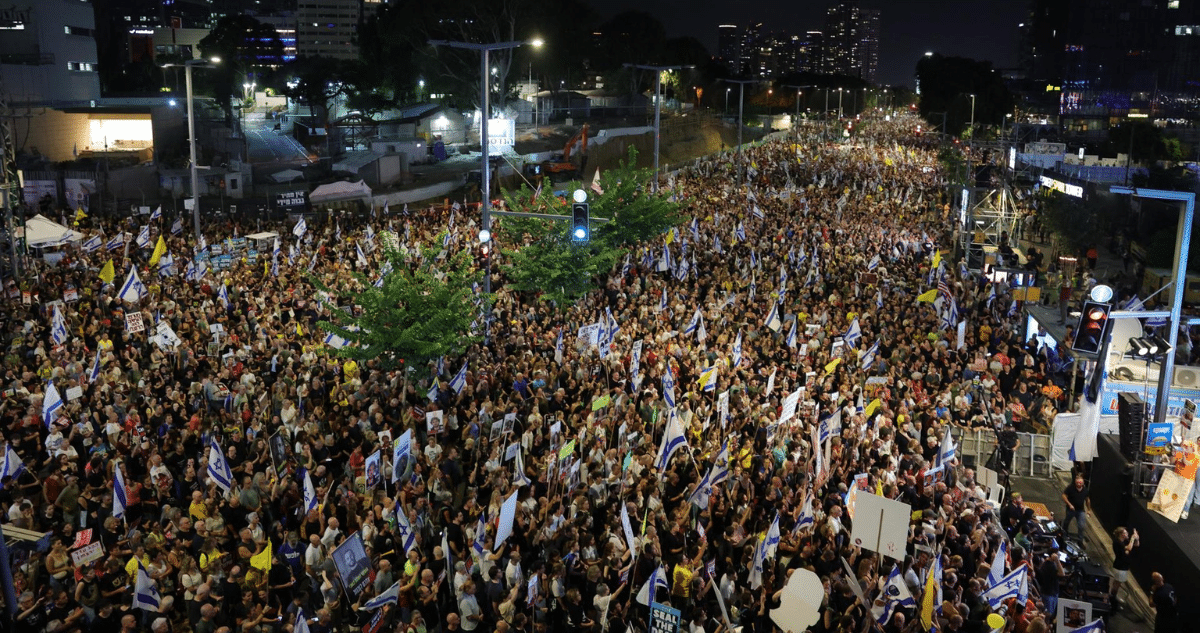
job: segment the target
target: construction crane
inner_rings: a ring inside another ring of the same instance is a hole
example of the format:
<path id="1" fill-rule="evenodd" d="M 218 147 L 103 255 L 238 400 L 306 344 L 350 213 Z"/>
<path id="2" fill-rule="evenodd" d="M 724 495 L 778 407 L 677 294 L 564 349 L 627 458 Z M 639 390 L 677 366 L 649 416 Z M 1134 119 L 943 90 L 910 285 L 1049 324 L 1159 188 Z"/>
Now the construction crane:
<path id="1" fill-rule="evenodd" d="M 585 123 L 566 143 L 562 152 L 540 163 L 529 164 L 525 166 L 525 176 L 539 183 L 542 179 L 547 178 L 552 182 L 561 182 L 578 178 L 586 168 L 587 158 L 589 126 Z M 579 161 L 578 166 L 573 160 L 574 149 L 576 144 L 580 144 Z"/>

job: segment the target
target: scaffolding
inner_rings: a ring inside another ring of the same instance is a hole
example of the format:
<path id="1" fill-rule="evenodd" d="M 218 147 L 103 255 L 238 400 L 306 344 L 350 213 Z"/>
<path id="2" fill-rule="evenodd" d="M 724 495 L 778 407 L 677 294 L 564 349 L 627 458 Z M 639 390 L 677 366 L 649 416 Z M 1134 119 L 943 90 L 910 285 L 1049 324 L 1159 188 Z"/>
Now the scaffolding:
<path id="1" fill-rule="evenodd" d="M 999 247 L 1003 235 L 1007 235 L 1010 247 L 1021 233 L 1021 227 L 1024 217 L 1018 206 L 1018 200 L 1007 181 L 1002 181 L 997 185 L 989 188 L 973 187 L 964 187 L 958 192 L 960 216 L 959 245 L 963 252 L 970 252 L 972 244 L 980 245 L 986 251 L 993 251 Z M 970 268 L 982 268 L 982 260 L 971 262 Z"/>

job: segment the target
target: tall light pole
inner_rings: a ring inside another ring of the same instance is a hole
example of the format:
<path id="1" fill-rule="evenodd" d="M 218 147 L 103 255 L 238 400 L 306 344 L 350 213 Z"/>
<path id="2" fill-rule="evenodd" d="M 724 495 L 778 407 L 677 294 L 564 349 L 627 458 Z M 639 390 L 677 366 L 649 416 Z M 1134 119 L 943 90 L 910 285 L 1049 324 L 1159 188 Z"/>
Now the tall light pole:
<path id="1" fill-rule="evenodd" d="M 839 115 L 839 120 L 844 117 L 842 99 L 844 91 L 842 87 L 838 89 L 839 97 L 838 101 Z"/>
<path id="2" fill-rule="evenodd" d="M 729 96 L 731 89 L 727 87 L 725 98 L 725 108 L 724 113 L 727 117 L 728 111 L 729 106 L 728 102 L 729 100 Z"/>
<path id="3" fill-rule="evenodd" d="M 526 41 L 514 41 L 483 44 L 442 40 L 430 40 L 429 44 L 435 46 L 444 46 L 479 51 L 481 55 L 481 105 L 480 128 L 482 176 L 481 181 L 481 236 L 486 232 L 490 237 L 490 182 L 491 174 L 489 160 L 489 148 L 487 132 L 487 124 L 490 113 L 489 51 L 513 49 L 527 44 L 539 48 L 543 43 L 540 38 Z M 485 276 L 484 292 L 490 294 L 491 290 L 490 275 L 490 256 L 487 260 L 489 268 Z"/>
<path id="4" fill-rule="evenodd" d="M 655 106 L 654 127 L 655 131 L 654 140 L 654 176 L 653 191 L 657 194 L 658 188 L 660 157 L 660 139 L 661 83 L 661 76 L 664 71 L 688 69 L 695 67 L 691 65 L 660 66 L 633 64 L 625 63 L 623 67 L 651 71 L 655 72 Z"/>
<path id="5" fill-rule="evenodd" d="M 797 90 L 796 99 L 796 114 L 797 128 L 800 115 L 800 98 L 802 94 L 802 90 L 808 88 L 815 86 L 809 85 L 785 85 L 781 87 L 795 88 Z"/>
<path id="6" fill-rule="evenodd" d="M 743 119 L 744 103 L 744 86 L 747 84 L 758 83 L 758 80 L 743 80 L 723 79 L 722 81 L 729 83 L 739 84 L 739 105 L 738 128 L 738 144 L 737 151 L 738 173 L 738 186 L 741 182 L 742 166 L 741 156 L 742 152 Z"/>
<path id="7" fill-rule="evenodd" d="M 195 132 L 195 125 L 192 71 L 194 67 L 206 68 L 215 68 L 222 60 L 218 57 L 213 57 L 209 59 L 196 59 L 188 60 L 182 64 L 164 64 L 162 68 L 183 66 L 185 70 L 186 102 L 189 141 L 190 149 L 190 181 L 194 230 L 198 245 L 201 237 L 200 218 L 200 211 L 198 183 L 197 146 Z"/>
<path id="8" fill-rule="evenodd" d="M 971 102 L 970 126 L 971 134 L 971 142 L 973 146 L 974 134 L 974 118 L 975 114 L 976 94 L 970 94 Z"/>

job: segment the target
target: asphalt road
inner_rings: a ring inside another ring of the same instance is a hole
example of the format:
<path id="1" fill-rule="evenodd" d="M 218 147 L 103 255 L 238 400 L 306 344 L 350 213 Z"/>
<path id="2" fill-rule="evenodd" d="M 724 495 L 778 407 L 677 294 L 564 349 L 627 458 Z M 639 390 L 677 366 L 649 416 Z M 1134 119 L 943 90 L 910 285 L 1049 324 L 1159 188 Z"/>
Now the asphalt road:
<path id="1" fill-rule="evenodd" d="M 244 120 L 243 127 L 248 143 L 248 152 L 250 163 L 275 163 L 284 166 L 290 164 L 305 164 L 310 162 L 306 151 L 293 137 L 274 130 L 274 121 L 265 118 L 262 114 L 254 113 Z"/>

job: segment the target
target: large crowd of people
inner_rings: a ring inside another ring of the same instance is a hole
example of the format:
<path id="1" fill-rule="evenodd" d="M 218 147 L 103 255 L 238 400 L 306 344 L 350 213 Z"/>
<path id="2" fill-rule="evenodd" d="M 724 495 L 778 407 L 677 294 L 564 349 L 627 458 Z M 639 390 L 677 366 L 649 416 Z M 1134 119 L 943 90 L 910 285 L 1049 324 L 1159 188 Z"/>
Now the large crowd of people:
<path id="1" fill-rule="evenodd" d="M 969 272 L 950 253 L 953 220 L 935 150 L 912 135 L 910 122 L 864 121 L 848 142 L 826 143 L 806 132 L 696 162 L 670 180 L 685 221 L 668 235 L 639 247 L 578 303 L 563 310 L 506 287 L 503 261 L 493 262 L 489 336 L 464 355 L 406 373 L 340 359 L 317 323 L 339 308 L 353 311 L 354 271 L 377 277 L 384 257 L 381 234 L 391 231 L 406 262 L 449 230 L 456 245 L 473 244 L 478 228 L 465 211 L 448 206 L 309 220 L 297 239 L 291 221 L 270 227 L 284 237 L 281 255 L 185 264 L 201 244 L 160 217 L 141 247 L 106 247 L 119 232 L 137 236 L 146 220 L 80 219 L 87 238 L 103 234 L 100 248 L 67 247 L 56 265 L 40 265 L 7 295 L 0 421 L 5 445 L 1 496 L 5 525 L 48 535 L 16 550 L 17 631 L 292 632 L 362 631 L 646 632 L 651 600 L 678 610 L 687 633 L 790 630 L 778 624 L 790 575 L 813 573 L 824 587 L 811 631 L 989 631 L 1001 613 L 1006 631 L 1052 631 L 1058 578 L 1028 538 L 1029 514 L 1017 503 L 998 509 L 945 437 L 955 427 L 997 430 L 996 470 L 1015 450 L 1013 430 L 1064 405 L 1060 366 L 1020 338 L 1008 289 Z M 912 516 L 903 549 L 880 553 L 853 536 L 855 501 L 870 493 L 907 504 Z M 205 227 L 210 246 L 255 231 L 235 221 Z M 119 298 L 129 268 L 138 268 L 146 295 L 134 303 Z M 411 463 L 392 469 L 393 442 L 411 431 Z M 995 586 L 1024 567 L 1027 588 L 996 598 Z M 149 264 L 160 232 L 174 265 Z M 215 444 L 230 469 L 213 476 Z M 345 578 L 354 561 L 365 562 L 365 577 Z M 140 313 L 143 331 L 132 331 L 129 315 Z M 342 294 L 318 293 L 313 277 Z M 597 322 L 602 336 L 579 335 Z M 112 259 L 115 279 L 99 277 Z"/>

